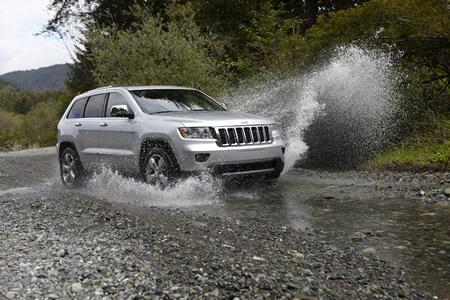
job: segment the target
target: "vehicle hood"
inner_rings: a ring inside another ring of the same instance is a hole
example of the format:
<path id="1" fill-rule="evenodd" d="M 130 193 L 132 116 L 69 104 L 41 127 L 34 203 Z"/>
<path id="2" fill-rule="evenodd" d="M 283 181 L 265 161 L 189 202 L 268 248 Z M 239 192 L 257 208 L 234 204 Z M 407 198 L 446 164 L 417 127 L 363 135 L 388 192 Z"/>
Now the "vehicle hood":
<path id="1" fill-rule="evenodd" d="M 255 115 L 246 113 L 226 111 L 216 111 L 212 112 L 199 111 L 197 112 L 178 112 L 164 113 L 157 116 L 163 120 L 182 123 L 183 126 L 190 127 L 200 126 L 209 127 L 234 126 L 256 125 L 271 124 L 275 123 L 273 120 Z M 156 116 L 155 114 L 150 116 Z"/>

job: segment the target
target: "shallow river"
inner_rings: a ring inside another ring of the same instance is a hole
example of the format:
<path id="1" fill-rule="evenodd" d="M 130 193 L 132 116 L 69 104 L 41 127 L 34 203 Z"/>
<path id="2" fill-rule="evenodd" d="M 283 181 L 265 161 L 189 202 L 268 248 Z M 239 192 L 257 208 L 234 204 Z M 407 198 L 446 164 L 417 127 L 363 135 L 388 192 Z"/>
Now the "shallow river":
<path id="1" fill-rule="evenodd" d="M 133 205 L 177 207 L 195 214 L 200 213 L 234 219 L 238 222 L 249 218 L 256 219 L 271 223 L 275 226 L 290 226 L 301 229 L 336 247 L 353 247 L 370 255 L 376 255 L 403 267 L 412 280 L 422 285 L 424 289 L 444 299 L 450 297 L 450 206 L 447 201 L 436 203 L 428 203 L 417 197 L 412 197 L 415 188 L 427 191 L 442 185 L 447 186 L 450 182 L 449 174 L 444 175 L 444 181 L 436 182 L 418 179 L 411 175 L 406 182 L 383 179 L 375 179 L 364 174 L 348 172 L 344 173 L 336 173 L 300 170 L 288 174 L 276 183 L 270 184 L 247 182 L 238 187 L 232 186 L 217 189 L 216 182 L 186 181 L 172 191 L 155 191 L 143 184 L 129 179 L 124 179 L 115 174 L 101 175 L 94 179 L 87 188 L 73 193 L 87 194 L 117 202 Z M 56 193 L 63 188 L 59 182 L 55 156 L 52 149 L 18 154 L 0 154 L 0 194 L 10 193 L 18 195 L 32 191 L 54 189 Z"/>

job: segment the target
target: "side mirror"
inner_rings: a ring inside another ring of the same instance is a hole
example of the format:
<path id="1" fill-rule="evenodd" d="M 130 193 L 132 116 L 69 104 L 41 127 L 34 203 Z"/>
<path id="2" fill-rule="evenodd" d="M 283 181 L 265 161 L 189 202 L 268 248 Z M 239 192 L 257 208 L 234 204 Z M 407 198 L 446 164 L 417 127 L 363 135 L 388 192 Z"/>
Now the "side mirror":
<path id="1" fill-rule="evenodd" d="M 228 109 L 227 105 L 223 102 L 221 102 L 220 104 L 225 110 L 229 110 Z"/>
<path id="2" fill-rule="evenodd" d="M 135 117 L 134 113 L 130 112 L 127 105 L 115 105 L 111 107 L 111 109 L 110 113 L 111 117 L 116 117 L 125 118 L 134 119 Z"/>

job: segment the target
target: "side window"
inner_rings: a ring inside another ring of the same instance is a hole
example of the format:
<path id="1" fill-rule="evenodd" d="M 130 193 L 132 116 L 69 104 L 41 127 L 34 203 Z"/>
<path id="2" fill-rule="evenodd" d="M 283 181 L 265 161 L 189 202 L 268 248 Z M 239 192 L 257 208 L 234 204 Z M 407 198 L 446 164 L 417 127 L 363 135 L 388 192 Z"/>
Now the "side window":
<path id="1" fill-rule="evenodd" d="M 114 117 L 111 113 L 117 112 L 119 110 L 127 110 L 127 112 L 131 112 L 131 109 L 128 103 L 128 101 L 122 94 L 118 93 L 110 93 L 108 99 L 108 101 L 106 111 L 106 117 Z"/>
<path id="2" fill-rule="evenodd" d="M 97 95 L 89 97 L 85 110 L 84 114 L 84 118 L 99 118 L 103 116 L 103 111 L 105 96 L 105 94 L 99 94 L 101 95 Z"/>
<path id="3" fill-rule="evenodd" d="M 79 118 L 83 118 L 83 114 L 87 99 L 88 98 L 81 98 L 83 99 L 76 100 L 72 106 L 72 107 L 67 117 L 69 119 Z"/>

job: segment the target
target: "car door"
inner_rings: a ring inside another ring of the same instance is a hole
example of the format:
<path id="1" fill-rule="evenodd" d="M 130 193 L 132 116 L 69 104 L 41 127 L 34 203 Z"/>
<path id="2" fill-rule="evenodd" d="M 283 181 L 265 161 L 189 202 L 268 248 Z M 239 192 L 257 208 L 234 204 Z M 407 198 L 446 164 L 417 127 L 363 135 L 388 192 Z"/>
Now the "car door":
<path id="1" fill-rule="evenodd" d="M 78 124 L 75 125 L 79 127 L 78 142 L 78 151 L 83 164 L 86 168 L 91 169 L 98 165 L 99 161 L 98 156 L 99 151 L 98 136 L 99 128 L 104 124 L 103 113 L 106 94 L 98 94 L 89 97 L 86 104 L 84 111 L 83 119 L 79 120 Z"/>
<path id="2" fill-rule="evenodd" d="M 130 114 L 134 117 L 131 105 L 126 96 L 120 92 L 110 92 L 107 98 L 104 121 L 105 125 L 99 130 L 99 136 L 100 160 L 104 163 L 115 169 L 132 172 L 135 166 L 135 153 L 138 153 L 137 144 L 138 138 L 137 131 L 135 127 L 136 123 L 134 119 L 130 118 Z"/>

